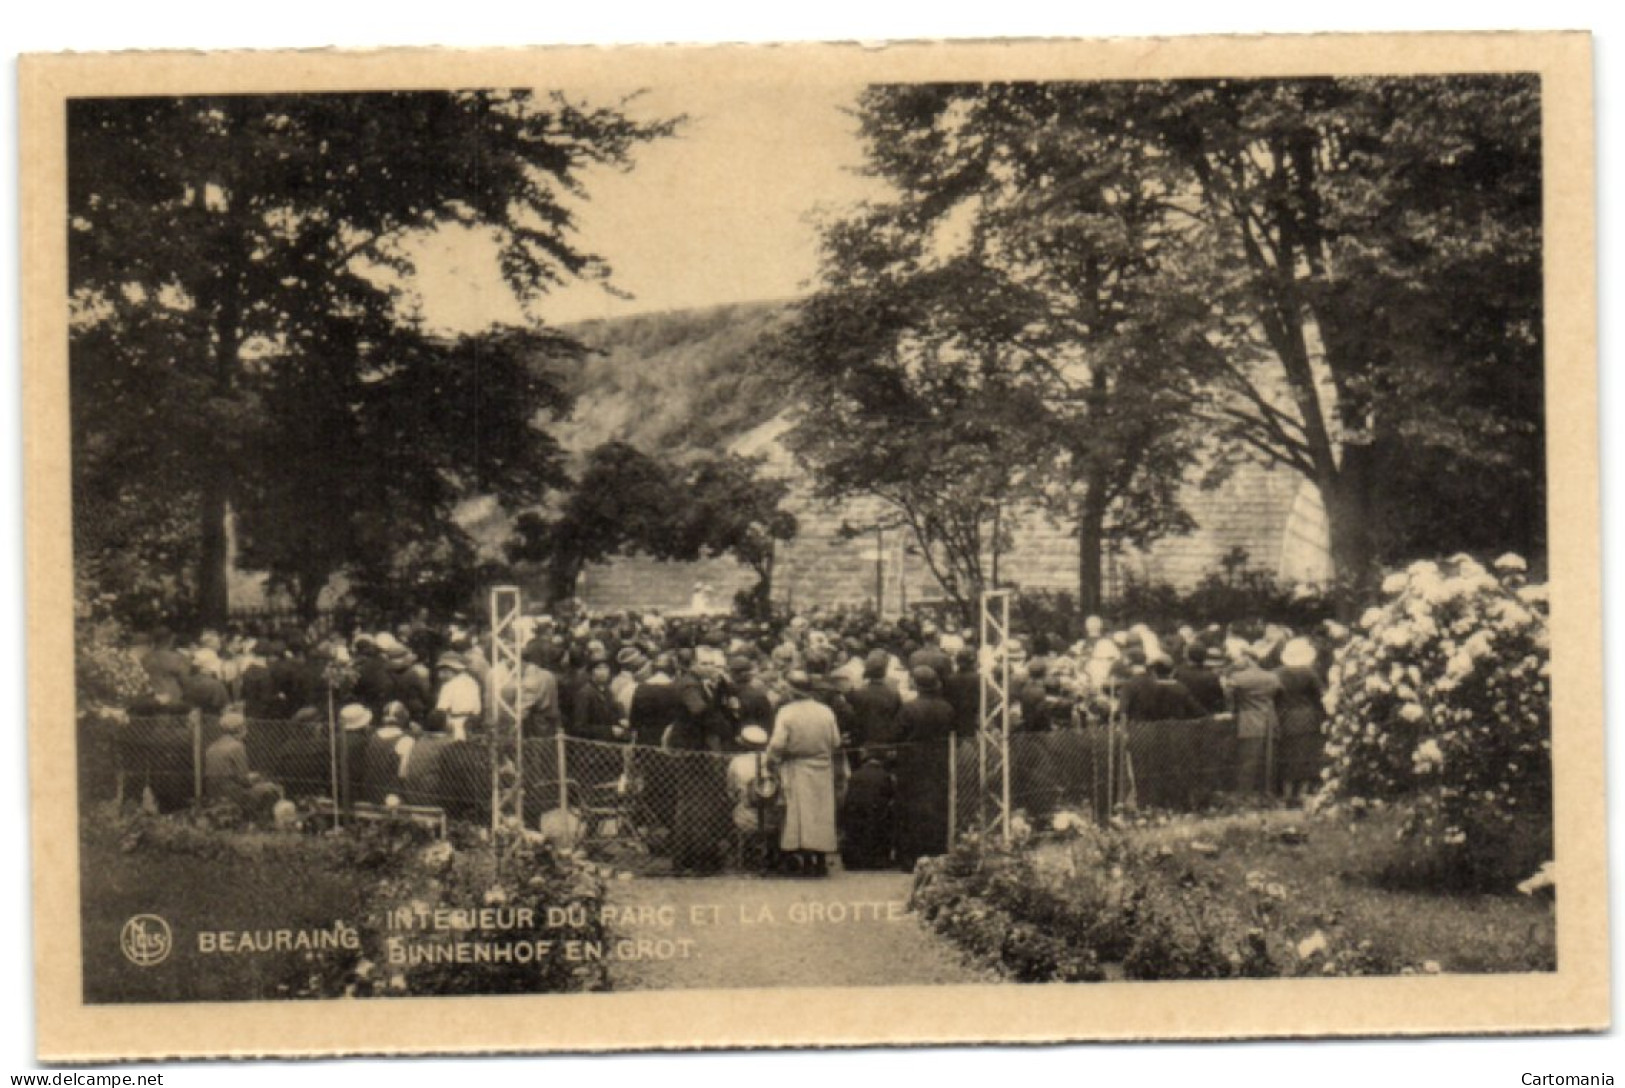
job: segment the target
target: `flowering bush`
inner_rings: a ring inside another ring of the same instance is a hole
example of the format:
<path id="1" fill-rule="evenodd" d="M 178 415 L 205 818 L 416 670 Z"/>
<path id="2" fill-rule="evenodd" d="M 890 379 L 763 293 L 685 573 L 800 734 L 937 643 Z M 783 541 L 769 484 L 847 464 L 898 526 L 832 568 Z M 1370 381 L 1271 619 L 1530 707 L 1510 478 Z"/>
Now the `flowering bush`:
<path id="1" fill-rule="evenodd" d="M 1429 846 L 1442 847 L 1469 867 L 1497 854 L 1523 826 L 1550 827 L 1550 649 L 1545 589 L 1523 584 L 1524 561 L 1515 556 L 1503 556 L 1492 571 L 1466 556 L 1442 563 L 1418 562 L 1383 582 L 1384 603 L 1365 612 L 1357 634 L 1338 654 L 1328 679 L 1326 799 L 1355 805 L 1379 799 L 1408 799 L 1412 805 L 1409 831 Z"/>

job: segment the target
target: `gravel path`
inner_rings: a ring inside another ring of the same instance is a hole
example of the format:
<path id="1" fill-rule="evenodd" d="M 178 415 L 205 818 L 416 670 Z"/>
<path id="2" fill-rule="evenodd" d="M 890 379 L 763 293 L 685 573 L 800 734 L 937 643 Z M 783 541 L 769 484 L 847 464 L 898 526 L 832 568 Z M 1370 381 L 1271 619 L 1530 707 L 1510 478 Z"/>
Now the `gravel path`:
<path id="1" fill-rule="evenodd" d="M 952 947 L 929 931 L 905 908 L 911 879 L 907 873 L 835 873 L 823 880 L 776 879 L 734 876 L 694 879 L 651 877 L 612 883 L 608 903 L 617 913 L 612 929 L 624 952 L 611 962 L 611 977 L 616 990 L 933 984 L 992 981 L 992 976 L 964 962 Z"/>

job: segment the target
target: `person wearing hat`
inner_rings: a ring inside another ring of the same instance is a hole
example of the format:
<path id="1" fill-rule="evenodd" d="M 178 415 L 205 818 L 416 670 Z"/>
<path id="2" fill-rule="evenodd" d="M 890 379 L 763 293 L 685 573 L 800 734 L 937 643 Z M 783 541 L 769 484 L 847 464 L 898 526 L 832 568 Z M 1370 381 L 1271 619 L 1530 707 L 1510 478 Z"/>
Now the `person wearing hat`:
<path id="1" fill-rule="evenodd" d="M 779 851 L 777 834 L 782 826 L 783 815 L 780 782 L 766 767 L 765 750 L 769 740 L 769 733 L 762 725 L 750 724 L 741 729 L 736 740 L 742 750 L 730 759 L 727 770 L 728 795 L 733 799 L 732 820 L 737 833 L 756 846 L 754 853 L 760 860 L 763 871 L 777 866 Z"/>
<path id="2" fill-rule="evenodd" d="M 356 678 L 353 694 L 355 700 L 377 714 L 393 697 L 393 675 L 388 661 L 374 636 L 363 634 L 356 638 L 353 645 Z"/>
<path id="3" fill-rule="evenodd" d="M 466 662 L 459 653 L 448 651 L 441 654 L 435 663 L 439 689 L 434 708 L 444 714 L 448 731 L 454 741 L 465 741 L 469 725 L 480 720 L 483 700 L 479 682 L 467 670 Z"/>
<path id="4" fill-rule="evenodd" d="M 623 723 L 629 718 L 631 701 L 636 688 L 641 679 L 652 672 L 649 659 L 637 646 L 628 644 L 621 647 L 616 653 L 616 670 L 610 681 L 610 691 L 618 709 L 619 715 Z"/>
<path id="5" fill-rule="evenodd" d="M 1129 681 L 1122 690 L 1120 707 L 1124 720 L 1146 722 L 1186 721 L 1206 716 L 1206 712 L 1185 687 L 1174 678 L 1173 662 L 1164 656 L 1157 656 L 1148 663 L 1148 672 Z"/>
<path id="6" fill-rule="evenodd" d="M 265 780 L 250 768 L 245 740 L 248 730 L 247 721 L 240 707 L 230 706 L 219 718 L 220 736 L 209 745 L 204 754 L 204 797 L 209 803 L 233 806 L 246 816 L 257 817 L 269 813 L 272 807 L 283 795 L 281 788 Z"/>
<path id="7" fill-rule="evenodd" d="M 805 671 L 794 670 L 786 677 L 791 699 L 778 711 L 767 749 L 766 766 L 777 773 L 784 791 L 785 817 L 779 845 L 787 857 L 796 857 L 800 872 L 814 876 L 827 876 L 827 855 L 838 850 L 836 816 L 846 777 L 846 761 L 840 757 L 841 736 L 834 712 L 815 696 L 811 679 Z"/>
<path id="8" fill-rule="evenodd" d="M 365 755 L 371 736 L 373 712 L 361 703 L 351 703 L 341 708 L 338 718 L 340 745 L 337 751 L 341 787 L 340 802 L 347 810 L 360 797 L 365 766 Z"/>
<path id="9" fill-rule="evenodd" d="M 899 742 L 914 744 L 944 742 L 954 729 L 954 710 L 942 693 L 942 682 L 935 668 L 921 664 L 910 671 L 911 683 L 918 694 L 915 699 L 903 705 L 898 712 L 897 730 Z"/>
<path id="10" fill-rule="evenodd" d="M 675 871 L 693 873 L 715 871 L 720 865 L 732 831 L 724 765 L 714 759 L 694 756 L 670 756 L 663 765 L 672 786 L 672 860 Z M 702 645 L 693 652 L 687 670 L 681 670 L 667 693 L 671 724 L 664 734 L 663 746 L 680 751 L 720 751 L 738 734 L 729 713 L 725 658 L 719 649 Z"/>
<path id="11" fill-rule="evenodd" d="M 375 638 L 375 645 L 390 670 L 389 688 L 390 698 L 403 703 L 414 721 L 421 720 L 433 706 L 433 679 L 428 668 L 415 651 L 397 637 L 387 632 L 380 632 Z"/>
<path id="12" fill-rule="evenodd" d="M 887 753 L 878 749 L 864 749 L 856 754 L 857 766 L 850 776 L 841 812 L 842 843 L 841 854 L 844 868 L 854 871 L 886 869 L 894 863 L 896 781 L 888 764 Z"/>
<path id="13" fill-rule="evenodd" d="M 1048 663 L 1045 657 L 1035 657 L 1028 662 L 1026 670 L 1027 680 L 1019 688 L 1017 699 L 1020 715 L 1020 730 L 1026 732 L 1050 732 L 1054 725 L 1046 682 Z"/>
<path id="14" fill-rule="evenodd" d="M 735 719 L 741 727 L 758 726 L 765 730 L 771 728 L 775 713 L 773 700 L 767 689 L 755 676 L 755 666 L 751 659 L 739 653 L 728 660 L 729 682 Z"/>
<path id="15" fill-rule="evenodd" d="M 1281 649 L 1281 666 L 1273 671 L 1282 686 L 1277 701 L 1280 737 L 1278 762 L 1281 791 L 1288 796 L 1306 796 L 1318 787 L 1323 759 L 1323 740 L 1319 731 L 1324 715 L 1323 701 L 1325 690 L 1317 665 L 1318 651 L 1314 643 L 1307 638 L 1298 637 L 1290 640 Z"/>
<path id="16" fill-rule="evenodd" d="M 1275 755 L 1279 726 L 1276 702 L 1282 690 L 1281 681 L 1275 674 L 1260 667 L 1250 647 L 1245 645 L 1232 651 L 1236 666 L 1223 680 L 1236 723 L 1237 751 L 1235 791 L 1240 794 L 1270 793 L 1273 789 Z"/>
<path id="17" fill-rule="evenodd" d="M 1226 708 L 1226 698 L 1217 669 L 1224 664 L 1224 652 L 1217 647 L 1208 647 L 1197 641 L 1192 641 L 1184 647 L 1185 662 L 1175 669 L 1173 678 L 1179 681 L 1208 716 L 1222 714 Z"/>
<path id="18" fill-rule="evenodd" d="M 415 727 L 411 721 L 405 703 L 392 701 L 384 707 L 379 728 L 371 734 L 362 757 L 362 786 L 360 795 L 363 800 L 374 803 L 382 803 L 391 795 L 399 796 L 403 787 L 403 767 L 415 743 Z"/>
<path id="19" fill-rule="evenodd" d="M 899 745 L 895 751 L 896 799 L 896 848 L 899 864 L 911 870 L 920 856 L 940 853 L 946 848 L 948 795 L 948 740 L 956 725 L 953 707 L 942 694 L 942 685 L 935 669 L 922 664 L 911 671 L 911 680 L 918 696 L 902 706 L 898 718 Z"/>
<path id="20" fill-rule="evenodd" d="M 954 654 L 955 671 L 944 684 L 942 694 L 954 711 L 954 733 L 963 740 L 974 737 L 980 728 L 981 679 L 977 670 L 977 654 L 974 648 L 965 646 Z"/>
<path id="21" fill-rule="evenodd" d="M 897 692 L 887 681 L 891 657 L 883 650 L 877 649 L 870 652 L 864 660 L 864 683 L 847 694 L 846 700 L 851 709 L 851 725 L 844 742 L 849 749 L 866 746 L 895 744 L 900 738 L 898 716 L 903 704 Z"/>

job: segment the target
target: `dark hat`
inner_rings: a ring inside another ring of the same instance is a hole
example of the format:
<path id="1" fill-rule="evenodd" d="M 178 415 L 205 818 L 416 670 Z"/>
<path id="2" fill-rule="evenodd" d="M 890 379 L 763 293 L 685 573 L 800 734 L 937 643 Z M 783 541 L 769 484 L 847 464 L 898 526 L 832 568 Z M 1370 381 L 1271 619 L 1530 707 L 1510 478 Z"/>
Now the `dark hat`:
<path id="1" fill-rule="evenodd" d="M 729 658 L 727 662 L 727 668 L 730 673 L 737 675 L 749 674 L 754 668 L 754 664 L 749 658 L 742 655 L 736 655 Z"/>
<path id="2" fill-rule="evenodd" d="M 789 670 L 783 677 L 784 682 L 791 691 L 800 695 L 807 696 L 811 694 L 811 678 L 805 670 L 797 668 Z"/>
<path id="3" fill-rule="evenodd" d="M 910 674 L 914 687 L 921 693 L 934 693 L 941 690 L 941 680 L 936 671 L 928 666 L 917 666 L 911 670 Z"/>
<path id="4" fill-rule="evenodd" d="M 437 660 L 436 669 L 452 669 L 459 672 L 467 670 L 466 660 L 458 653 L 448 651 L 442 653 Z"/>
<path id="5" fill-rule="evenodd" d="M 1041 678 L 1045 676 L 1048 670 L 1047 660 L 1043 657 L 1035 657 L 1026 662 L 1026 667 L 1029 677 L 1034 678 Z"/>
<path id="6" fill-rule="evenodd" d="M 870 652 L 865 660 L 864 675 L 866 679 L 876 679 L 883 678 L 889 670 L 890 664 L 889 655 L 883 650 L 877 649 Z"/>

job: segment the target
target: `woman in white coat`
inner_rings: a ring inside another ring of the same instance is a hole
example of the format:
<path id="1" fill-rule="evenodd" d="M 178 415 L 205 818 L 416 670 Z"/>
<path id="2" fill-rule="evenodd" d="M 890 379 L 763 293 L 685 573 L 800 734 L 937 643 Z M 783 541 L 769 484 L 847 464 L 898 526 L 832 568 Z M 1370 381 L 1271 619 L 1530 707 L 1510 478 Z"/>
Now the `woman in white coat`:
<path id="1" fill-rule="evenodd" d="M 846 773 L 846 760 L 839 756 L 840 736 L 834 712 L 814 696 L 806 672 L 794 669 L 785 679 L 790 691 L 789 700 L 778 711 L 766 755 L 766 763 L 778 773 L 784 795 L 785 813 L 780 846 L 788 862 L 809 875 L 821 876 L 827 874 L 827 855 L 838 850 L 836 818 Z"/>

